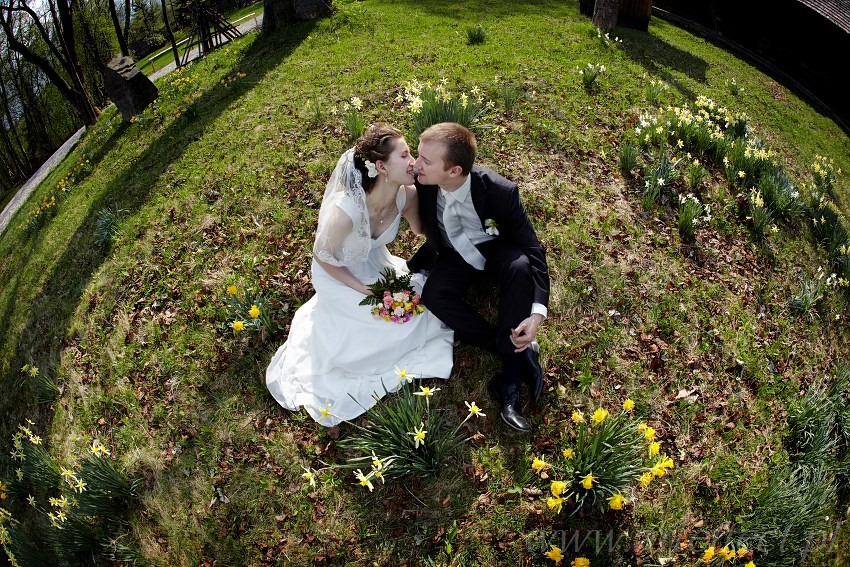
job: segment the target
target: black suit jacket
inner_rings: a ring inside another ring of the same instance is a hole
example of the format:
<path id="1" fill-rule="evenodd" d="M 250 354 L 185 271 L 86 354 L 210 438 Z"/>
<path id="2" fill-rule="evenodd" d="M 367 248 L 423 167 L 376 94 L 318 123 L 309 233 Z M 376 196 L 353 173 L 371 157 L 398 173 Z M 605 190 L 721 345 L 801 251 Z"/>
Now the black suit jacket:
<path id="1" fill-rule="evenodd" d="M 474 166 L 470 173 L 471 181 L 470 195 L 483 227 L 486 219 L 494 219 L 499 232 L 497 239 L 508 239 L 525 253 L 529 260 L 534 286 L 534 302 L 548 307 L 550 283 L 545 253 L 521 203 L 518 189 L 516 184 L 486 167 Z M 408 262 L 411 270 L 429 269 L 435 260 L 442 246 L 442 238 L 437 221 L 437 196 L 440 188 L 435 185 L 422 185 L 417 182 L 416 186 L 419 199 L 419 212 L 427 240 L 426 244 Z"/>

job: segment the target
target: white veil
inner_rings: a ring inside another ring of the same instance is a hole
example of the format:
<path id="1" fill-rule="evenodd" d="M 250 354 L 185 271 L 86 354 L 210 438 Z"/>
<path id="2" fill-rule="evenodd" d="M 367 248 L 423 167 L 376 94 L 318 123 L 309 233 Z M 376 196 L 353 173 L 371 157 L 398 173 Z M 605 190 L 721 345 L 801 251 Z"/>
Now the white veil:
<path id="1" fill-rule="evenodd" d="M 371 232 L 365 192 L 362 183 L 362 173 L 355 167 L 354 160 L 355 148 L 350 148 L 340 157 L 327 185 L 321 206 L 313 252 L 315 257 L 321 261 L 334 266 L 348 266 L 366 261 L 371 247 Z"/>

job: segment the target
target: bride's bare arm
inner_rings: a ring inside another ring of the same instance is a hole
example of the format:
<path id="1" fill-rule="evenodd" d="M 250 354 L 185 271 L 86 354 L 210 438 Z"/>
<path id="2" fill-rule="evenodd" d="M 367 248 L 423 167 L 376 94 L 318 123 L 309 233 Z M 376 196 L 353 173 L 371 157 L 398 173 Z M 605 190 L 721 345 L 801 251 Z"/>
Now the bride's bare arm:
<path id="1" fill-rule="evenodd" d="M 406 203 L 402 214 L 407 220 L 411 229 L 415 234 L 420 235 L 424 234 L 419 214 L 418 199 L 418 195 L 415 186 L 409 185 L 411 186 L 405 186 L 406 196 Z"/>
<path id="2" fill-rule="evenodd" d="M 366 285 L 356 278 L 346 267 L 338 266 L 334 266 L 320 260 L 314 256 L 314 258 L 319 265 L 330 275 L 342 283 L 363 294 L 368 295 L 371 293 Z"/>
<path id="3" fill-rule="evenodd" d="M 314 248 L 313 256 L 317 263 L 331 276 L 343 284 L 365 295 L 370 293 L 368 287 L 355 277 L 347 267 L 332 264 L 321 259 L 320 255 L 328 259 L 338 259 L 346 257 L 344 253 L 339 252 L 344 249 L 344 242 L 347 236 L 352 232 L 353 226 L 351 218 L 340 208 L 335 208 L 325 221 L 319 230 Z"/>

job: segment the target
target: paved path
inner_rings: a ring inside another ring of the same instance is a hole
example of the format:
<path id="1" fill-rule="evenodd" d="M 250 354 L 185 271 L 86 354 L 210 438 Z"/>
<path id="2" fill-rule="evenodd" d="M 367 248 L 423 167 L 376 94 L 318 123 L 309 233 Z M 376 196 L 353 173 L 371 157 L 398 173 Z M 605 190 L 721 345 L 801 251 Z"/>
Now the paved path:
<path id="1" fill-rule="evenodd" d="M 0 236 L 4 232 L 11 218 L 27 200 L 32 192 L 44 179 L 67 155 L 80 140 L 85 130 L 84 126 L 74 134 L 45 162 L 39 168 L 31 178 L 25 182 L 15 195 L 9 202 L 0 214 Z M 262 14 L 248 16 L 235 27 L 244 35 L 255 28 L 261 28 L 263 18 Z M 176 67 L 173 62 L 148 77 L 153 81 L 173 71 Z M 197 47 L 190 53 L 189 61 L 194 60 L 199 56 Z"/>
<path id="2" fill-rule="evenodd" d="M 63 160 L 73 147 L 77 144 L 85 130 L 85 126 L 70 137 L 48 160 L 44 162 L 30 179 L 26 181 L 13 198 L 8 203 L 0 215 L 0 236 L 3 233 L 11 218 L 26 201 L 32 192 L 57 165 Z"/>

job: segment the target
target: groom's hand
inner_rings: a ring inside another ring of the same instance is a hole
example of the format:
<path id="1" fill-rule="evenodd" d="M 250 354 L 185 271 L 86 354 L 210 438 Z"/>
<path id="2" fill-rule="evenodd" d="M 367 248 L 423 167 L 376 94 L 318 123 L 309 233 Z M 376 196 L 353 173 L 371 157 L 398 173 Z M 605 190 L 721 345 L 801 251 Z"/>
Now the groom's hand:
<path id="1" fill-rule="evenodd" d="M 516 348 L 514 352 L 522 352 L 529 346 L 534 339 L 538 331 L 540 325 L 543 319 L 542 315 L 536 313 L 531 315 L 520 323 L 517 327 L 511 330 L 511 341 Z"/>

